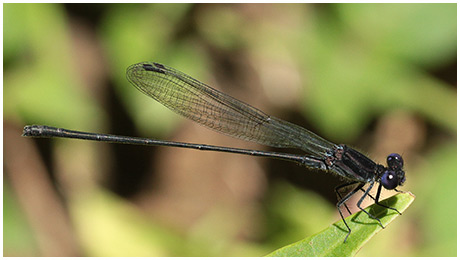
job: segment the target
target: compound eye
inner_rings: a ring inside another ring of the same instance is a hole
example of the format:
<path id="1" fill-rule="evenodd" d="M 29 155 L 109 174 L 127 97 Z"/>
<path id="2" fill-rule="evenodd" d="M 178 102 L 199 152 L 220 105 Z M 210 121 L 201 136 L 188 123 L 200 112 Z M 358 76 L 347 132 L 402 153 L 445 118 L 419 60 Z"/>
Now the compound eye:
<path id="1" fill-rule="evenodd" d="M 398 186 L 399 182 L 398 178 L 394 171 L 386 170 L 388 171 L 385 171 L 381 178 L 381 182 L 384 187 L 385 188 L 389 190 L 395 189 Z"/>
<path id="2" fill-rule="evenodd" d="M 387 158 L 387 164 L 390 169 L 395 170 L 402 169 L 403 167 L 404 162 L 403 161 L 402 156 L 396 153 L 391 153 Z"/>

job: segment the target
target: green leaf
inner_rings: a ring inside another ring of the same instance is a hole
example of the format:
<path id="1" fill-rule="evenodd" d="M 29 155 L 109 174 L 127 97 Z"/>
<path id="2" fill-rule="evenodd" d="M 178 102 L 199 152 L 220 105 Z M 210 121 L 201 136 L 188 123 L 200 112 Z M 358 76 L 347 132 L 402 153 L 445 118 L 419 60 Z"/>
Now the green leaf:
<path id="1" fill-rule="evenodd" d="M 372 219 L 365 212 L 360 211 L 346 218 L 348 224 L 352 231 L 345 243 L 344 240 L 347 234 L 347 230 L 342 220 L 340 220 L 319 233 L 272 252 L 268 256 L 308 257 L 315 256 L 354 256 L 367 241 L 382 229 L 376 220 Z M 397 209 L 402 213 L 414 200 L 415 196 L 410 193 L 400 193 L 380 202 L 383 204 Z M 393 210 L 387 209 L 374 204 L 365 209 L 370 213 L 381 220 L 382 225 L 385 227 L 396 218 L 400 215 Z"/>

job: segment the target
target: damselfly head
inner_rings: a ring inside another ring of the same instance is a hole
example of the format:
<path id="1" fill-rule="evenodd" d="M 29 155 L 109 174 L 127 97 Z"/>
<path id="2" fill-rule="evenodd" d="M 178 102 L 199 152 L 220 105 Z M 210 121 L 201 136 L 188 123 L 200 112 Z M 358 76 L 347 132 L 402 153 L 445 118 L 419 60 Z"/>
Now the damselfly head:
<path id="1" fill-rule="evenodd" d="M 387 160 L 388 170 L 385 171 L 381 178 L 381 182 L 384 187 L 389 190 L 394 189 L 398 186 L 403 184 L 405 181 L 405 173 L 402 168 L 403 168 L 404 163 L 401 155 L 400 155 L 396 153 L 391 153 L 387 158 Z"/>

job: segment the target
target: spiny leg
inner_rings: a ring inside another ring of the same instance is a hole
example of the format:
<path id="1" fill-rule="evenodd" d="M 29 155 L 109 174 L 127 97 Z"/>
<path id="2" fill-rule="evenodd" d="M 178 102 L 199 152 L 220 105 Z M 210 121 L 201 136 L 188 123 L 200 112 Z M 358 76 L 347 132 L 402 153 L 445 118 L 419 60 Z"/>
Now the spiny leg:
<path id="1" fill-rule="evenodd" d="M 357 184 L 359 182 L 351 182 L 349 183 L 345 183 L 340 185 L 335 188 L 335 192 L 338 197 L 339 197 L 339 201 L 342 200 L 342 196 L 340 192 L 338 191 L 345 188 L 349 186 Z M 348 207 L 346 203 L 344 203 L 345 208 L 346 208 L 350 215 L 352 214 Z"/>
<path id="2" fill-rule="evenodd" d="M 364 183 L 361 183 L 350 192 L 337 203 L 336 206 L 343 221 L 345 225 L 348 230 L 348 232 L 345 238 L 344 243 L 345 243 L 347 239 L 351 232 L 351 230 L 345 220 L 342 212 L 340 208 L 347 200 L 364 186 Z"/>
<path id="3" fill-rule="evenodd" d="M 368 196 L 373 200 L 375 201 L 375 198 L 369 193 L 366 195 Z M 361 189 L 361 190 L 364 194 L 365 190 L 362 188 Z"/>
<path id="4" fill-rule="evenodd" d="M 392 207 L 390 207 L 380 203 L 379 200 L 380 194 L 381 192 L 382 184 L 379 184 L 379 185 L 376 196 L 375 200 L 374 198 L 373 198 L 375 202 L 375 204 L 376 204 L 382 207 L 393 210 L 397 212 L 401 215 L 403 214 L 401 213 L 396 209 Z"/>
<path id="5" fill-rule="evenodd" d="M 338 191 L 344 188 L 355 184 L 359 182 L 350 182 L 352 183 L 348 183 L 342 184 L 336 187 L 335 190 L 336 195 L 339 197 L 339 200 L 342 199 L 341 193 Z M 376 204 L 389 209 L 397 210 L 395 209 L 379 203 L 378 198 L 377 199 L 373 197 L 369 192 L 367 195 L 368 196 L 373 200 L 374 200 Z M 347 206 L 346 202 L 344 205 L 349 213 L 352 214 Z M 364 194 L 366 191 L 366 190 L 362 188 L 360 189 Z M 379 191 L 377 195 L 378 197 L 380 195 Z M 398 192 L 402 192 L 401 191 L 394 189 Z M 379 189 L 381 189 L 381 185 L 380 183 Z"/>
<path id="6" fill-rule="evenodd" d="M 384 227 L 381 222 L 380 219 L 374 216 L 362 208 L 361 205 L 365 197 L 369 195 L 369 191 L 371 190 L 374 185 L 375 182 L 372 182 L 366 190 L 363 195 L 360 199 L 357 204 L 357 206 L 360 210 L 364 212 L 370 217 L 373 219 L 377 220 L 382 228 L 384 228 Z M 361 189 L 362 185 L 360 188 Z"/>

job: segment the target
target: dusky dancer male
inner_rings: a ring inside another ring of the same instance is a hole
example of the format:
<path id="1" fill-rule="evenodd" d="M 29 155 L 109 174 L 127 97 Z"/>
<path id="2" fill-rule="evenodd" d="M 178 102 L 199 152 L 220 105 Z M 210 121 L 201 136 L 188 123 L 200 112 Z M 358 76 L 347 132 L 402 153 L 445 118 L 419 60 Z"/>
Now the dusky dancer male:
<path id="1" fill-rule="evenodd" d="M 399 154 L 393 153 L 387 157 L 387 167 L 376 163 L 361 153 L 343 144 L 338 145 L 330 142 L 311 132 L 301 127 L 274 117 L 269 116 L 257 109 L 245 103 L 223 93 L 175 69 L 153 62 L 143 62 L 127 67 L 127 79 L 140 91 L 164 105 L 176 113 L 214 130 L 234 137 L 278 148 L 295 148 L 305 151 L 304 155 L 224 147 L 209 145 L 156 140 L 144 138 L 82 132 L 40 125 L 25 126 L 23 136 L 36 137 L 60 137 L 128 144 L 166 146 L 212 151 L 226 152 L 279 159 L 295 162 L 306 167 L 318 169 L 337 174 L 347 181 L 334 189 L 340 199 L 336 205 L 343 221 L 348 230 L 344 243 L 351 232 L 341 210 L 343 204 L 351 215 L 346 203 L 354 194 L 360 190 L 364 193 L 357 203 L 357 207 L 375 220 L 384 228 L 379 219 L 363 209 L 361 205 L 365 197 L 369 196 L 379 205 L 394 210 L 401 214 L 398 210 L 379 203 L 382 186 L 386 189 L 398 191 L 397 187 L 405 182 L 405 173 L 403 169 L 403 159 Z M 377 182 L 378 188 L 375 198 L 368 193 Z M 352 186 L 352 190 L 343 197 L 341 191 Z M 370 184 L 367 188 L 363 188 L 366 184 Z"/>

